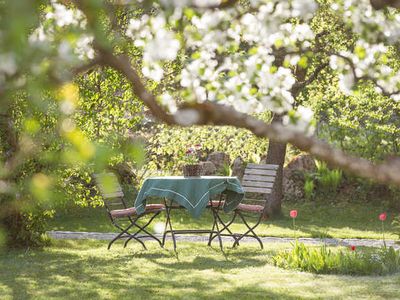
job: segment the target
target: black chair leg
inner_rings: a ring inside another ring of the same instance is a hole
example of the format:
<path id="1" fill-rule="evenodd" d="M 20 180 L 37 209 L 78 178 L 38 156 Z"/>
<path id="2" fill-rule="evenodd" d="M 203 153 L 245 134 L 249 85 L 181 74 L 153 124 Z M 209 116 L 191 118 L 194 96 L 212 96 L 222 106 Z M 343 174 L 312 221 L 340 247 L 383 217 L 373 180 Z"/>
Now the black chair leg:
<path id="1" fill-rule="evenodd" d="M 215 236 L 213 237 L 214 230 L 216 226 L 216 223 L 217 221 L 213 213 L 213 224 L 210 234 L 208 244 L 208 246 L 212 246 L 211 245 L 212 240 L 216 237 Z"/>
<path id="2" fill-rule="evenodd" d="M 139 242 L 140 243 L 141 243 L 145 250 L 146 249 L 147 249 L 144 243 L 140 240 L 135 237 L 129 233 L 129 231 L 135 224 L 136 223 L 131 223 L 128 227 L 124 229 L 121 227 L 115 224 L 113 225 L 122 231 L 108 244 L 108 248 L 107 249 L 109 250 L 114 242 L 121 238 L 126 234 L 129 236 L 129 239 L 133 238 Z"/>
<path id="3" fill-rule="evenodd" d="M 216 235 L 218 238 L 220 247 L 222 252 L 223 252 L 223 247 L 222 240 L 220 232 L 218 223 L 217 213 L 214 208 L 212 208 L 213 216 L 214 220 L 213 229 L 215 224 L 216 233 L 214 237 L 214 239 Z M 211 243 L 212 239 L 209 239 L 209 245 L 211 245 Z M 211 234 L 213 233 L 212 231 Z"/>
<path id="4" fill-rule="evenodd" d="M 238 212 L 238 214 L 241 219 L 248 229 L 245 233 L 240 235 L 235 241 L 233 245 L 233 247 L 236 247 L 239 243 L 240 240 L 244 237 L 251 237 L 256 239 L 259 243 L 261 247 L 262 250 L 263 248 L 263 244 L 261 240 L 258 236 L 254 231 L 254 229 L 258 226 L 262 219 L 262 215 L 260 213 L 260 216 L 258 220 L 254 226 L 250 226 L 245 219 L 242 214 L 243 213 Z M 252 235 L 249 235 L 249 233 L 252 233 Z"/>
<path id="5" fill-rule="evenodd" d="M 163 236 L 162 243 L 163 247 L 165 245 L 166 237 L 168 233 L 171 233 L 172 241 L 173 239 L 174 250 L 176 253 L 176 240 L 170 217 L 170 213 L 172 208 L 165 203 L 166 205 L 166 219 L 165 228 Z M 169 230 L 166 229 L 169 227 Z"/>
<path id="6" fill-rule="evenodd" d="M 147 223 L 143 226 L 138 225 L 136 222 L 140 217 L 134 220 L 134 226 L 135 226 L 140 229 L 139 230 L 125 241 L 124 245 L 124 249 L 126 247 L 128 243 L 131 239 L 135 239 L 135 240 L 140 239 L 140 237 L 136 239 L 134 238 L 142 231 L 148 236 L 145 237 L 149 237 L 155 240 L 159 243 L 162 248 L 163 246 L 160 240 L 155 236 L 146 230 L 146 227 L 150 225 L 154 218 L 158 216 L 160 212 L 158 212 L 154 214 Z"/>
<path id="7" fill-rule="evenodd" d="M 237 214 L 235 210 L 233 217 L 227 224 L 226 222 L 225 224 L 217 212 L 216 215 L 216 219 L 214 219 L 214 222 L 218 222 L 219 221 L 223 227 L 222 228 L 220 231 L 220 233 L 221 233 L 226 230 L 229 234 L 226 235 L 229 236 L 236 240 L 236 234 L 233 233 L 229 228 L 229 226 L 235 221 Z M 209 241 L 209 245 L 211 245 L 212 240 L 213 240 L 217 237 L 216 233 L 215 235 L 213 235 L 213 231 L 210 235 Z"/>

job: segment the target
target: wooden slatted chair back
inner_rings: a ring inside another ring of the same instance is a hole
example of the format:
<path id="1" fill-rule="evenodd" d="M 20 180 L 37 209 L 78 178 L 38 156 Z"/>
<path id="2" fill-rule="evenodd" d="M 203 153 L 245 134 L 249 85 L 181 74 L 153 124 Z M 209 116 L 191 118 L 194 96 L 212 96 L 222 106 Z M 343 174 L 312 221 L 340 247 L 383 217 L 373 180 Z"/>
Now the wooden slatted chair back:
<path id="1" fill-rule="evenodd" d="M 126 202 L 124 200 L 124 194 L 121 186 L 115 174 L 111 173 L 102 173 L 100 174 L 95 174 L 94 176 L 98 187 L 101 194 L 103 198 L 106 209 L 109 211 L 117 209 L 122 209 L 127 208 Z"/>
<path id="2" fill-rule="evenodd" d="M 263 202 L 265 205 L 266 198 L 265 194 L 271 194 L 273 190 L 275 181 L 279 167 L 278 165 L 266 164 L 257 164 L 249 163 L 246 167 L 242 181 L 242 186 L 245 193 L 245 197 L 243 202 L 252 203 L 256 202 L 257 204 L 262 205 L 260 202 Z"/>

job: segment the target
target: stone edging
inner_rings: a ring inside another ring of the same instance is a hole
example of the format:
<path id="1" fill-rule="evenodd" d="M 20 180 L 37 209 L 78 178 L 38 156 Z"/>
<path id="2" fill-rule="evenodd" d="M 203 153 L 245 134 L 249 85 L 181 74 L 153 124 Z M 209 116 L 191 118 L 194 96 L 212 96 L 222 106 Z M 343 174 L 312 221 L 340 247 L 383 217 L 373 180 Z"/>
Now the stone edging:
<path id="1" fill-rule="evenodd" d="M 381 240 L 363 239 L 349 239 L 319 238 L 298 238 L 298 241 L 307 244 L 326 244 L 332 246 L 358 246 L 379 247 L 383 246 L 383 242 Z M 58 231 L 48 231 L 47 233 L 51 238 L 58 239 L 85 239 L 106 240 L 110 240 L 117 234 L 113 233 L 86 232 Z M 192 242 L 204 242 L 208 240 L 208 236 L 200 235 L 181 235 L 177 236 L 177 240 Z M 295 239 L 291 238 L 273 237 L 260 237 L 264 243 L 289 243 L 294 241 Z M 387 240 L 386 243 L 387 247 L 392 246 L 396 249 L 400 249 L 400 245 L 396 244 L 394 240 Z M 245 242 L 255 242 L 255 240 L 251 238 L 242 239 Z M 223 240 L 232 240 L 227 237 L 223 237 Z"/>

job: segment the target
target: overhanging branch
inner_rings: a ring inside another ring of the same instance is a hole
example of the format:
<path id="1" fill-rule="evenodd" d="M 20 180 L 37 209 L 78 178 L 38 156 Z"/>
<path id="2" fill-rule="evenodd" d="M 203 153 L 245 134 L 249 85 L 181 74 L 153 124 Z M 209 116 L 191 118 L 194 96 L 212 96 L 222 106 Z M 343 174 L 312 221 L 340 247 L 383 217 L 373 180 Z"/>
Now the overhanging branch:
<path id="1" fill-rule="evenodd" d="M 172 115 L 168 114 L 158 105 L 154 95 L 147 91 L 136 72 L 131 65 L 126 57 L 118 57 L 103 49 L 102 53 L 103 63 L 121 72 L 132 84 L 135 95 L 148 107 L 155 117 L 168 124 L 173 125 L 185 126 L 198 125 L 227 125 L 247 129 L 259 137 L 268 138 L 279 142 L 290 143 L 301 150 L 309 153 L 315 157 L 328 163 L 330 166 L 339 168 L 358 176 L 371 179 L 381 183 L 400 185 L 400 159 L 392 159 L 392 161 L 379 164 L 375 164 L 365 159 L 349 155 L 338 149 L 334 148 L 327 143 L 301 133 L 290 129 L 279 124 L 267 124 L 260 120 L 251 116 L 237 111 L 231 107 L 211 102 L 188 104 L 180 108 L 176 114 Z"/>
<path id="2" fill-rule="evenodd" d="M 400 8 L 400 0 L 370 0 L 371 5 L 373 8 L 378 10 L 387 7 Z"/>
<path id="3" fill-rule="evenodd" d="M 328 163 L 330 166 L 339 168 L 358 176 L 370 179 L 380 183 L 400 185 L 400 158 L 395 158 L 380 164 L 375 164 L 365 159 L 349 155 L 338 149 L 334 148 L 330 145 L 324 142 L 276 123 L 268 124 L 249 115 L 241 113 L 230 107 L 211 102 L 187 104 L 179 109 L 177 113 L 173 115 L 167 113 L 158 103 L 154 95 L 147 90 L 141 79 L 136 71 L 132 66 L 128 57 L 124 56 L 117 56 L 113 54 L 112 49 L 98 46 L 98 49 L 102 65 L 106 65 L 113 68 L 123 74 L 132 85 L 134 94 L 147 106 L 155 117 L 164 122 L 171 125 L 189 126 L 194 125 L 228 125 L 249 130 L 257 136 L 273 140 L 284 143 L 290 143 L 303 151 L 308 152 L 317 158 Z M 89 25 L 95 34 L 97 32 L 95 19 L 92 12 L 89 11 L 83 0 L 75 0 L 82 11 L 86 14 Z M 95 45 L 102 45 L 101 38 L 95 35 Z"/>

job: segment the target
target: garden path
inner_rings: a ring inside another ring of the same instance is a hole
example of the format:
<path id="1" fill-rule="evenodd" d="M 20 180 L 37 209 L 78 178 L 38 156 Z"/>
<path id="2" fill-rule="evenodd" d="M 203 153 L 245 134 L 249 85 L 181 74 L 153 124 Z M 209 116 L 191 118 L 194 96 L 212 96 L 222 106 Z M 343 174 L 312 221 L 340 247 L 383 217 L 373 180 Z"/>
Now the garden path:
<path id="1" fill-rule="evenodd" d="M 379 247 L 383 245 L 382 240 L 366 239 L 350 239 L 328 238 L 298 238 L 298 241 L 307 244 L 315 245 L 324 244 L 324 243 L 330 246 L 353 246 L 360 247 L 358 246 Z M 52 238 L 57 239 L 85 239 L 106 240 L 110 240 L 117 234 L 113 233 L 89 232 L 58 231 L 47 231 L 48 235 Z M 204 242 L 208 241 L 208 236 L 195 235 L 176 236 L 178 241 L 199 242 Z M 271 237 L 261 237 L 263 243 L 286 243 L 293 242 L 295 238 Z M 392 240 L 386 240 L 386 246 L 392 246 L 396 249 L 400 249 L 400 244 L 396 244 L 396 241 Z M 248 238 L 242 240 L 245 242 L 255 242 L 255 239 Z M 227 237 L 223 237 L 224 241 L 232 240 Z"/>

